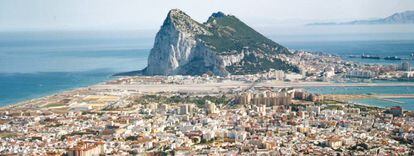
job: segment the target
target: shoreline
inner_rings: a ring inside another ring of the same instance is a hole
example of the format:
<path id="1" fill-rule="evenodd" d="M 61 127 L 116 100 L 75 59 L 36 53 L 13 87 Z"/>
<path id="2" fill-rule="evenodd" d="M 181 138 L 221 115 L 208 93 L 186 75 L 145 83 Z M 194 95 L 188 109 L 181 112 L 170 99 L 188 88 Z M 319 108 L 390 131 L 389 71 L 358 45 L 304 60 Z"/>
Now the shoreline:
<path id="1" fill-rule="evenodd" d="M 67 94 L 68 93 L 73 92 L 84 89 L 87 89 L 96 85 L 100 85 L 99 84 L 108 82 L 112 80 L 113 80 L 112 78 L 111 80 L 107 80 L 101 81 L 100 82 L 85 86 L 75 87 L 71 88 L 63 89 L 47 95 L 39 96 L 41 97 L 32 98 L 25 100 L 23 100 L 19 102 L 6 105 L 2 106 L 0 106 L 0 111 L 7 109 L 10 109 L 14 107 L 18 107 L 26 105 L 33 101 L 50 98 L 51 97 L 63 94 Z"/>
<path id="2" fill-rule="evenodd" d="M 82 89 L 90 87 L 91 86 L 86 86 L 88 87 L 79 87 L 70 89 L 66 89 L 62 91 L 59 91 L 55 93 L 49 95 L 43 96 L 36 98 L 34 98 L 27 100 L 22 101 L 17 103 L 4 106 L 2 106 L 1 105 L 0 110 L 2 109 L 6 109 L 14 107 L 24 106 L 26 104 L 32 101 L 39 100 L 52 97 L 57 95 L 62 94 L 68 93 L 73 91 Z"/>
<path id="3" fill-rule="evenodd" d="M 0 73 L 1 77 L 0 78 L 6 84 L 1 84 L 1 86 L 5 86 L 7 88 L 0 92 L 2 96 L 0 98 L 0 108 L 7 107 L 13 105 L 17 105 L 34 100 L 40 99 L 78 89 L 88 87 L 109 81 L 113 80 L 115 78 L 111 74 L 116 73 L 109 70 L 104 69 L 102 70 L 78 71 L 66 71 L 58 72 L 54 71 L 46 72 L 39 72 L 17 73 Z M 10 83 L 6 81 L 17 81 Z M 16 89 L 12 88 L 16 86 Z"/>

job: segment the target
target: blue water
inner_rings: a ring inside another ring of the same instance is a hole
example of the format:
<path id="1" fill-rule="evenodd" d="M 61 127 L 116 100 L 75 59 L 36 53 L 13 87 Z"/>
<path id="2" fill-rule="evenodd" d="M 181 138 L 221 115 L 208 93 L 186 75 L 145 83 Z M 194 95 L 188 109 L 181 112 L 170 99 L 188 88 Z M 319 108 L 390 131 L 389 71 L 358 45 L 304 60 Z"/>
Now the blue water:
<path id="1" fill-rule="evenodd" d="M 291 42 L 283 43 L 287 46 L 292 49 L 329 53 L 337 55 L 347 60 L 358 62 L 374 64 L 400 64 L 402 61 L 382 60 L 378 60 L 354 58 L 349 58 L 348 55 L 360 55 L 364 53 L 366 54 L 375 55 L 382 57 L 391 56 L 397 56 L 401 58 L 410 58 L 411 53 L 414 53 L 414 40 L 366 40 L 352 41 L 346 40 L 348 41 L 313 41 Z M 399 87 L 310 87 L 306 88 L 309 92 L 324 94 L 365 94 L 369 93 L 374 94 L 414 94 L 414 87 L 405 87 L 401 86 Z M 364 99 L 354 100 L 357 102 L 369 105 L 383 107 L 385 108 L 398 105 L 407 110 L 414 110 L 414 99 L 406 98 L 408 99 L 392 99 L 395 100 L 405 102 L 405 104 L 399 104 L 376 99 Z M 410 63 L 414 64 L 413 59 Z"/>
<path id="2" fill-rule="evenodd" d="M 104 37 L 100 38 L 78 37 L 67 38 L 68 35 L 63 35 L 55 34 L 55 36 L 45 38 L 40 35 L 24 35 L 8 39 L 9 36 L 0 36 L 0 106 L 11 104 L 25 100 L 39 97 L 74 88 L 82 87 L 112 79 L 111 75 L 115 73 L 136 70 L 145 68 L 149 51 L 148 46 L 150 42 L 146 40 L 143 41 L 138 38 L 116 38 Z"/>
<path id="3" fill-rule="evenodd" d="M 349 95 L 356 94 L 414 94 L 414 87 L 410 86 L 373 86 L 371 87 L 306 87 L 305 89 L 313 93 L 326 94 L 351 94 Z M 404 102 L 404 104 L 389 102 L 391 101 L 386 101 L 378 99 L 368 98 L 366 99 L 361 99 L 351 100 L 351 101 L 368 105 L 376 106 L 384 108 L 395 106 L 400 106 L 407 110 L 414 110 L 414 99 L 410 98 L 402 98 L 392 99 L 397 101 Z"/>
<path id="4" fill-rule="evenodd" d="M 0 33 L 0 106 L 11 104 L 24 100 L 39 97 L 74 88 L 86 86 L 104 81 L 112 78 L 111 75 L 115 73 L 135 70 L 144 68 L 146 66 L 148 54 L 153 42 L 153 33 L 149 38 L 127 33 L 121 34 L 102 35 L 95 33 L 47 33 L 40 32 L 36 33 Z M 338 40 L 332 41 L 312 41 L 311 38 L 307 41 L 290 41 L 280 43 L 292 49 L 302 49 L 312 51 L 331 53 L 343 56 L 365 52 L 367 54 L 379 54 L 382 56 L 394 55 L 401 56 L 407 56 L 414 51 L 414 40 L 402 40 L 342 41 Z M 414 92 L 411 88 L 387 88 L 388 92 L 397 93 Z M 365 90 L 356 89 L 355 92 L 360 93 L 374 92 L 379 89 L 370 88 Z M 400 63 L 398 61 L 390 63 Z"/>
<path id="5" fill-rule="evenodd" d="M 72 88 L 82 87 L 99 82 L 110 79 L 110 73 L 104 71 L 100 72 L 96 71 L 92 71 L 90 72 L 50 72 L 26 73 L 0 74 L 0 106 L 13 103 L 20 101 L 47 95 L 52 94 L 56 92 L 61 91 Z"/>
<path id="6" fill-rule="evenodd" d="M 412 86 L 375 86 L 357 87 L 351 86 L 353 87 L 341 87 L 329 86 L 326 86 L 322 87 L 305 87 L 305 89 L 309 91 L 309 92 L 323 94 L 374 94 L 414 94 L 414 87 Z"/>
<path id="7" fill-rule="evenodd" d="M 374 106 L 385 108 L 388 108 L 394 106 L 401 106 L 403 109 L 408 110 L 414 110 L 414 99 L 408 98 L 403 98 L 391 99 L 393 100 L 401 102 L 404 102 L 402 103 L 395 103 L 378 99 L 373 99 L 367 98 L 369 99 L 363 99 L 351 100 L 354 102 L 361 103 Z"/>
<path id="8" fill-rule="evenodd" d="M 370 41 L 362 40 L 362 41 L 359 40 L 355 41 L 313 41 L 291 42 L 293 41 L 281 43 L 291 49 L 312 51 L 317 52 L 321 52 L 333 54 L 340 56 L 345 59 L 352 61 L 359 62 L 374 64 L 399 64 L 402 62 L 398 60 L 380 60 L 370 59 L 350 58 L 347 56 L 352 55 L 360 55 L 364 53 L 370 55 L 374 55 L 382 57 L 391 56 L 397 56 L 401 58 L 411 58 L 411 53 L 414 53 L 414 40 L 374 40 Z M 414 64 L 413 60 L 412 63 Z"/>

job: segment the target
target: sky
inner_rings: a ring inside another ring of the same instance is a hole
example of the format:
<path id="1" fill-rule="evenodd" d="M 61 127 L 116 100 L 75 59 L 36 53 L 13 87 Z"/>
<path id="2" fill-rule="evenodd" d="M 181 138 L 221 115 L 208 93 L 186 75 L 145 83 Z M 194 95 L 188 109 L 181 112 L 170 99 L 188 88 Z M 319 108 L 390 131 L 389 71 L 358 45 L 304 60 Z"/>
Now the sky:
<path id="1" fill-rule="evenodd" d="M 236 16 L 247 23 L 256 27 L 263 27 L 272 25 L 301 22 L 336 21 L 385 17 L 397 12 L 408 10 L 414 10 L 414 0 L 282 0 L 182 0 L 76 0 L 0 0 L 0 31 L 20 31 L 43 30 L 135 30 L 158 29 L 162 23 L 169 10 L 173 8 L 177 8 L 184 11 L 199 22 L 205 21 L 213 12 L 222 11 Z"/>

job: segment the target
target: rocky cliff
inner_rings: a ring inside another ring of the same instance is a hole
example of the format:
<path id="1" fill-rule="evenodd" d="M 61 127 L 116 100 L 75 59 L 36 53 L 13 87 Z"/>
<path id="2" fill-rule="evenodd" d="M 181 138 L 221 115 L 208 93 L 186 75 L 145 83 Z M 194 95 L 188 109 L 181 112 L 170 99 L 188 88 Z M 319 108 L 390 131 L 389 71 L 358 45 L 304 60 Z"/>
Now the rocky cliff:
<path id="1" fill-rule="evenodd" d="M 280 69 L 297 72 L 298 68 L 281 59 L 280 55 L 290 55 L 291 53 L 284 47 L 268 39 L 245 24 L 235 17 L 219 12 L 214 14 L 203 24 L 199 23 L 183 12 L 177 9 L 172 9 L 168 15 L 156 36 L 154 45 L 150 52 L 148 60 L 148 66 L 141 72 L 145 75 L 200 75 L 207 72 L 211 72 L 217 75 L 238 74 L 251 74 L 271 69 Z"/>

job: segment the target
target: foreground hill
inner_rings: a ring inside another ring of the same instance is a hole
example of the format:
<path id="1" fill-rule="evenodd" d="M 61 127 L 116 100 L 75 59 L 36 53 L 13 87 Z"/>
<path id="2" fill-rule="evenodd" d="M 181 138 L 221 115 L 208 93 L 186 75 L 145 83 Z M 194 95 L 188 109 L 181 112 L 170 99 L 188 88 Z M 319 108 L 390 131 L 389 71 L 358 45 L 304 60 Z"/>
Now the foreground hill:
<path id="1" fill-rule="evenodd" d="M 148 60 L 148 66 L 140 72 L 145 75 L 200 75 L 209 72 L 219 75 L 238 74 L 251 74 L 272 69 L 280 69 L 280 70 L 297 72 L 298 68 L 281 59 L 279 55 L 291 55 L 288 49 L 276 43 L 257 32 L 234 16 L 218 12 L 209 17 L 208 21 L 202 24 L 194 20 L 182 11 L 177 9 L 172 9 L 168 14 L 164 22 L 156 36 L 154 45 L 150 53 Z"/>

